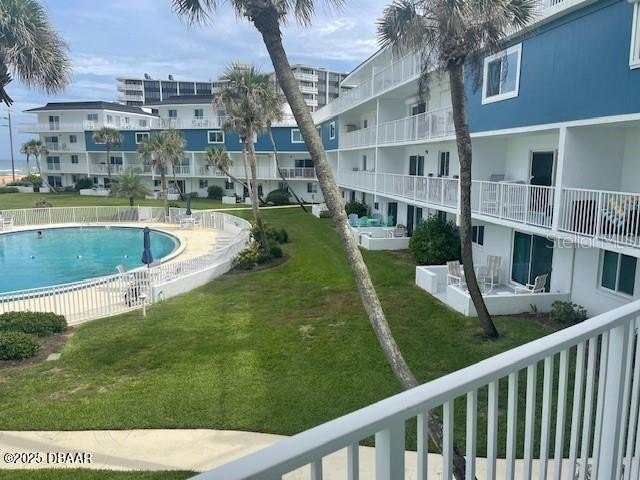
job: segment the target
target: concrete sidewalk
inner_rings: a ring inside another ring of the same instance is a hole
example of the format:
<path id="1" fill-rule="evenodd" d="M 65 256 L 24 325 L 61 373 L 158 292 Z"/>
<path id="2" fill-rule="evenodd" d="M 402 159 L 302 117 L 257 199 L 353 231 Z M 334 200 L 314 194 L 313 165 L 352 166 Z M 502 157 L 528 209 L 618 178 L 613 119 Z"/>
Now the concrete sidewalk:
<path id="1" fill-rule="evenodd" d="M 44 461 L 40 463 L 8 463 L 4 457 L 0 462 L 0 469 L 33 468 L 81 468 L 123 470 L 142 470 L 153 471 L 168 470 L 205 471 L 274 444 L 285 437 L 267 434 L 232 431 L 202 430 L 112 430 L 108 431 L 79 431 L 75 432 L 59 431 L 46 432 L 8 431 L 0 432 L 0 452 L 2 456 L 27 452 L 40 454 Z M 346 450 L 341 450 L 323 459 L 324 480 L 344 480 L 346 470 Z M 360 479 L 374 479 L 375 451 L 372 447 L 360 447 Z M 429 454 L 429 478 L 442 479 L 442 466 L 441 455 Z M 415 452 L 405 452 L 406 480 L 417 479 Z M 287 480 L 308 480 L 310 476 L 308 466 L 282 477 Z M 91 454 L 91 462 L 81 462 L 88 457 L 77 455 L 75 463 L 71 457 L 66 463 L 59 463 L 61 456 L 46 453 Z M 486 459 L 477 459 L 477 476 L 479 480 L 486 478 Z M 506 478 L 505 460 L 497 460 L 497 478 Z M 516 465 L 516 478 L 524 478 L 522 460 L 517 460 Z M 539 462 L 533 461 L 533 479 L 539 476 Z M 550 459 L 547 469 L 551 475 L 554 462 Z M 567 464 L 565 460 L 563 467 L 565 472 Z"/>

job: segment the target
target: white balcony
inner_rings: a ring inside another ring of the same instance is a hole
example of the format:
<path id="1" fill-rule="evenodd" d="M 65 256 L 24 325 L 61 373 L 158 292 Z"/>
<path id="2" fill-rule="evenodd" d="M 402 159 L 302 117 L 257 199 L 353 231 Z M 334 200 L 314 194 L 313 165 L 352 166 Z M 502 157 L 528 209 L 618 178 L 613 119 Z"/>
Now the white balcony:
<path id="1" fill-rule="evenodd" d="M 317 83 L 319 79 L 317 75 L 315 74 L 311 74 L 299 72 L 295 71 L 297 72 L 294 72 L 294 76 L 297 80 L 310 82 Z"/>
<path id="2" fill-rule="evenodd" d="M 318 90 L 317 87 L 303 85 L 299 85 L 300 90 L 303 94 L 304 93 L 316 95 L 318 94 Z"/>
<path id="3" fill-rule="evenodd" d="M 335 478 L 392 480 L 438 478 L 453 479 L 454 433 L 464 459 L 465 478 L 506 479 L 522 478 L 585 479 L 640 479 L 640 430 L 638 426 L 640 398 L 640 302 L 634 302 L 558 332 L 500 354 L 284 440 L 275 445 L 198 476 L 202 480 L 279 479 L 294 471 L 292 478 Z M 434 414 L 442 420 L 443 455 L 428 455 L 429 419 Z M 416 426 L 410 435 L 417 446 L 417 453 L 405 453 L 407 421 Z M 361 455 L 360 442 L 372 437 L 376 440 L 373 456 Z M 486 438 L 486 458 L 478 458 L 478 432 Z M 506 454 L 498 459 L 498 452 L 503 449 Z"/>
<path id="4" fill-rule="evenodd" d="M 91 164 L 89 165 L 91 173 L 100 174 L 108 174 L 110 170 L 112 175 L 121 174 L 127 167 L 123 165 L 119 164 L 112 164 L 109 169 L 107 164 L 101 163 L 103 164 Z"/>
<path id="5" fill-rule="evenodd" d="M 453 121 L 453 115 L 451 107 L 440 109 L 380 124 L 378 128 L 378 145 L 385 145 L 421 141 L 427 141 L 433 139 L 441 139 L 444 137 L 453 137 L 455 133 Z"/>
<path id="6" fill-rule="evenodd" d="M 291 179 L 307 179 L 312 180 L 316 178 L 315 168 L 311 167 L 280 167 L 280 173 L 284 178 Z"/>
<path id="7" fill-rule="evenodd" d="M 225 120 L 225 116 L 212 116 L 210 117 L 201 117 L 179 118 L 163 118 L 155 122 L 155 128 L 170 129 L 201 129 L 210 128 L 217 129 L 221 128 Z"/>
<path id="8" fill-rule="evenodd" d="M 59 152 L 70 151 L 70 149 L 67 143 L 51 142 L 46 142 L 45 145 L 48 151 L 51 152 Z"/>
<path id="9" fill-rule="evenodd" d="M 376 144 L 376 127 L 368 127 L 341 134 L 339 138 L 340 144 L 340 148 L 353 148 L 373 146 Z"/>
<path id="10" fill-rule="evenodd" d="M 373 93 L 374 95 L 411 80 L 417 79 L 421 72 L 422 63 L 420 55 L 415 53 L 411 53 L 394 62 L 388 66 L 380 70 L 374 70 Z"/>

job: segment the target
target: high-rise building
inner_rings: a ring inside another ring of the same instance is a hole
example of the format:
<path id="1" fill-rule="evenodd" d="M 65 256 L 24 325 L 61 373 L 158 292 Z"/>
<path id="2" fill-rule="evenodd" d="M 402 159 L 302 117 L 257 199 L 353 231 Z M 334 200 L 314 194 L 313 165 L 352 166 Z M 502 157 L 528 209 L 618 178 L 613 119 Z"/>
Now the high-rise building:
<path id="1" fill-rule="evenodd" d="M 305 100 L 311 111 L 315 111 L 341 95 L 341 89 L 340 84 L 349 74 L 306 65 L 296 64 L 291 67 Z"/>

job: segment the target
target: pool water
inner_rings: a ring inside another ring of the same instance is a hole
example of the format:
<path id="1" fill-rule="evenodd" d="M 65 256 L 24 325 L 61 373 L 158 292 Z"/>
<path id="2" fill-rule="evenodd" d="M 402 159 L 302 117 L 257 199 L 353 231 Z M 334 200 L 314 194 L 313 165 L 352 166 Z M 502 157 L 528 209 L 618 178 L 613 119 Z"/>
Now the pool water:
<path id="1" fill-rule="evenodd" d="M 76 227 L 74 228 L 57 228 L 40 230 L 43 235 L 39 238 L 36 230 L 10 233 L 0 235 L 0 293 L 68 283 L 116 273 L 116 266 L 122 264 L 128 269 L 142 266 L 141 259 L 143 247 L 143 228 L 111 227 Z M 178 248 L 179 243 L 174 237 L 164 233 L 151 230 L 151 249 L 154 259 L 158 260 L 168 255 Z"/>

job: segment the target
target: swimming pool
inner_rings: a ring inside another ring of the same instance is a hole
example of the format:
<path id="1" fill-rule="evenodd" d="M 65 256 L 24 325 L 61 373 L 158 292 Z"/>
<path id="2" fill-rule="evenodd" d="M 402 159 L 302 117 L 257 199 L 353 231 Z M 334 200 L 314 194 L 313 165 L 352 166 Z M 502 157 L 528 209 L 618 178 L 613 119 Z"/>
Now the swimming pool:
<path id="1" fill-rule="evenodd" d="M 122 264 L 128 269 L 141 266 L 141 257 L 143 246 L 143 229 L 126 227 L 77 227 L 73 228 L 55 228 L 8 233 L 0 235 L 0 293 L 41 287 L 73 282 L 116 273 L 116 266 Z M 158 260 L 174 252 L 179 247 L 179 241 L 171 235 L 151 230 L 151 249 L 154 259 Z M 43 232 L 39 238 L 38 231 Z"/>

